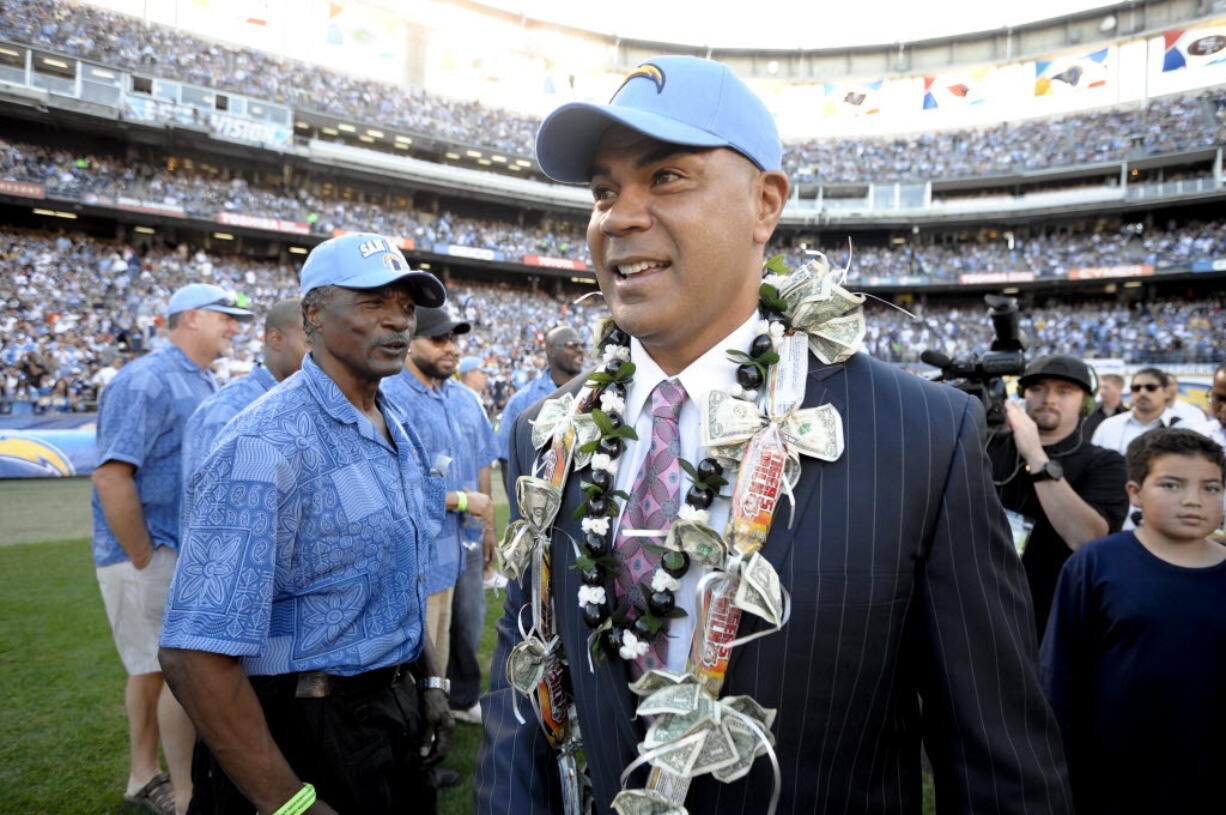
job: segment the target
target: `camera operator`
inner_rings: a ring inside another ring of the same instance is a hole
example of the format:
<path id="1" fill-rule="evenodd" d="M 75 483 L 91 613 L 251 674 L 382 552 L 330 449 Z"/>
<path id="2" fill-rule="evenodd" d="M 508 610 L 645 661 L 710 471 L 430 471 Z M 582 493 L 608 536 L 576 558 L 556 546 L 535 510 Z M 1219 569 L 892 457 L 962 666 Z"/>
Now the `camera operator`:
<path id="1" fill-rule="evenodd" d="M 999 496 L 1009 515 L 1030 586 L 1038 634 L 1043 634 L 1060 570 L 1074 549 L 1087 542 L 1119 530 L 1128 510 L 1126 463 L 1120 454 L 1092 445 L 1083 428 L 1083 420 L 1094 408 L 1094 385 L 1088 365 L 1074 357 L 1057 353 L 1032 360 L 1019 380 L 1018 391 L 1025 401 L 1025 408 L 1012 401 L 1005 405 L 1006 422 L 1011 432 L 994 435 L 987 445 Z"/>

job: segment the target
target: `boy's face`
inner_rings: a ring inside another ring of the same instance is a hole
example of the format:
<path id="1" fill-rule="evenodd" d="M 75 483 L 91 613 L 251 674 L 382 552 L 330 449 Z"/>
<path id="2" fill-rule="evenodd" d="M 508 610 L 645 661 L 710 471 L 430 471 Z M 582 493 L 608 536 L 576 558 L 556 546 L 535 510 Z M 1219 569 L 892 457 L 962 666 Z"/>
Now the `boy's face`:
<path id="1" fill-rule="evenodd" d="M 1219 467 L 1202 456 L 1169 454 L 1153 458 L 1149 473 L 1141 485 L 1129 480 L 1127 488 L 1133 506 L 1141 508 L 1145 526 L 1170 540 L 1197 541 L 1206 537 L 1220 526 L 1223 512 L 1222 495 L 1223 486 L 1222 473 Z"/>

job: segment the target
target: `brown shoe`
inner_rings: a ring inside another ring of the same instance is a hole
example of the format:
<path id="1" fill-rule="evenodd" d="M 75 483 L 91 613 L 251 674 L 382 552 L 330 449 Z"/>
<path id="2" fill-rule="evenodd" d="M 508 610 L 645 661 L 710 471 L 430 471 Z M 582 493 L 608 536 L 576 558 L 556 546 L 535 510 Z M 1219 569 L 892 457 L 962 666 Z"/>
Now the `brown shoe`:
<path id="1" fill-rule="evenodd" d="M 165 773 L 158 773 L 138 791 L 131 795 L 124 795 L 123 800 L 130 804 L 143 807 L 157 815 L 174 815 L 174 803 L 173 790 L 169 775 Z"/>

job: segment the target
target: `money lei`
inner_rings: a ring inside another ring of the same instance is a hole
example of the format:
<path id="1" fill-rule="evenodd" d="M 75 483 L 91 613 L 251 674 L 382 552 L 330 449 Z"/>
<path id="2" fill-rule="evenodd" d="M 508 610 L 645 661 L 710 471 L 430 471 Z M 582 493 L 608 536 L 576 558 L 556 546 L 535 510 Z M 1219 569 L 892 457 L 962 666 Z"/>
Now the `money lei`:
<path id="1" fill-rule="evenodd" d="M 747 774 L 755 758 L 768 754 L 777 778 L 769 812 L 774 811 L 779 791 L 778 770 L 770 728 L 776 714 L 746 697 L 718 698 L 731 647 L 778 630 L 787 620 L 786 598 L 774 569 L 759 551 L 769 532 L 781 484 L 789 494 L 800 474 L 800 455 L 834 462 L 844 448 L 841 417 L 830 404 L 801 410 L 807 369 L 806 349 L 827 365 L 844 361 L 857 351 L 864 335 L 863 296 L 847 292 L 836 282 L 826 259 L 821 255 L 789 276 L 779 257 L 769 261 L 760 297 L 765 319 L 751 352 L 729 352 L 740 364 L 734 392 L 711 391 L 701 407 L 702 443 L 718 461 L 739 469 L 728 526 L 722 534 L 708 526 L 705 510 L 683 512 L 670 528 L 663 547 L 712 570 L 701 582 L 699 595 L 703 612 L 685 675 L 651 670 L 630 687 L 643 698 L 638 713 L 655 716 L 636 760 L 623 772 L 623 784 L 642 763 L 654 767 L 648 790 L 622 789 L 611 805 L 621 815 L 686 815 L 684 800 L 691 777 L 708 772 L 725 783 Z M 557 454 L 559 439 L 571 439 L 564 468 L 576 472 L 590 466 L 595 480 L 610 483 L 616 469 L 616 454 L 634 434 L 622 425 L 610 428 L 606 414 L 594 406 L 618 408 L 634 370 L 628 359 L 628 337 L 607 318 L 595 326 L 595 343 L 610 365 L 589 380 L 576 398 L 568 394 L 546 402 L 533 426 L 533 447 L 554 453 L 549 480 L 522 475 L 516 489 L 523 519 L 509 526 L 499 547 L 507 577 L 520 579 L 548 545 L 563 493 Z M 521 693 L 540 686 L 546 667 L 566 665 L 555 638 L 549 644 L 527 637 L 508 658 L 508 679 Z M 612 488 L 593 490 L 575 515 L 583 520 L 585 536 L 608 533 L 619 511 Z M 763 617 L 772 627 L 749 637 L 733 639 L 741 609 Z M 552 619 L 550 590 L 538 582 L 533 604 L 534 631 L 542 616 Z M 603 592 L 584 584 L 579 597 L 589 623 L 589 608 L 606 605 Z M 577 750 L 575 727 L 561 750 Z M 715 630 L 723 630 L 716 652 L 709 651 Z M 628 659 L 625 643 L 610 642 Z M 714 671 L 703 658 L 716 653 Z"/>

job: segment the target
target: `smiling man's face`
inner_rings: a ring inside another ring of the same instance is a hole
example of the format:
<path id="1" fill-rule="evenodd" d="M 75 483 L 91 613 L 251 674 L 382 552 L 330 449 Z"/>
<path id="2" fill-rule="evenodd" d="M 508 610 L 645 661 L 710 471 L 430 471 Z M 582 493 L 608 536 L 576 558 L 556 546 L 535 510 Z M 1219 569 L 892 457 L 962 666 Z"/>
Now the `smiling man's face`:
<path id="1" fill-rule="evenodd" d="M 787 181 L 781 173 L 762 173 L 750 161 L 728 148 L 698 149 L 664 143 L 615 125 L 605 134 L 597 148 L 590 177 L 594 203 L 588 229 L 588 241 L 601 290 L 618 325 L 643 343 L 662 367 L 679 370 L 739 326 L 755 308 L 760 284 L 763 248 L 772 233 L 787 195 Z"/>

